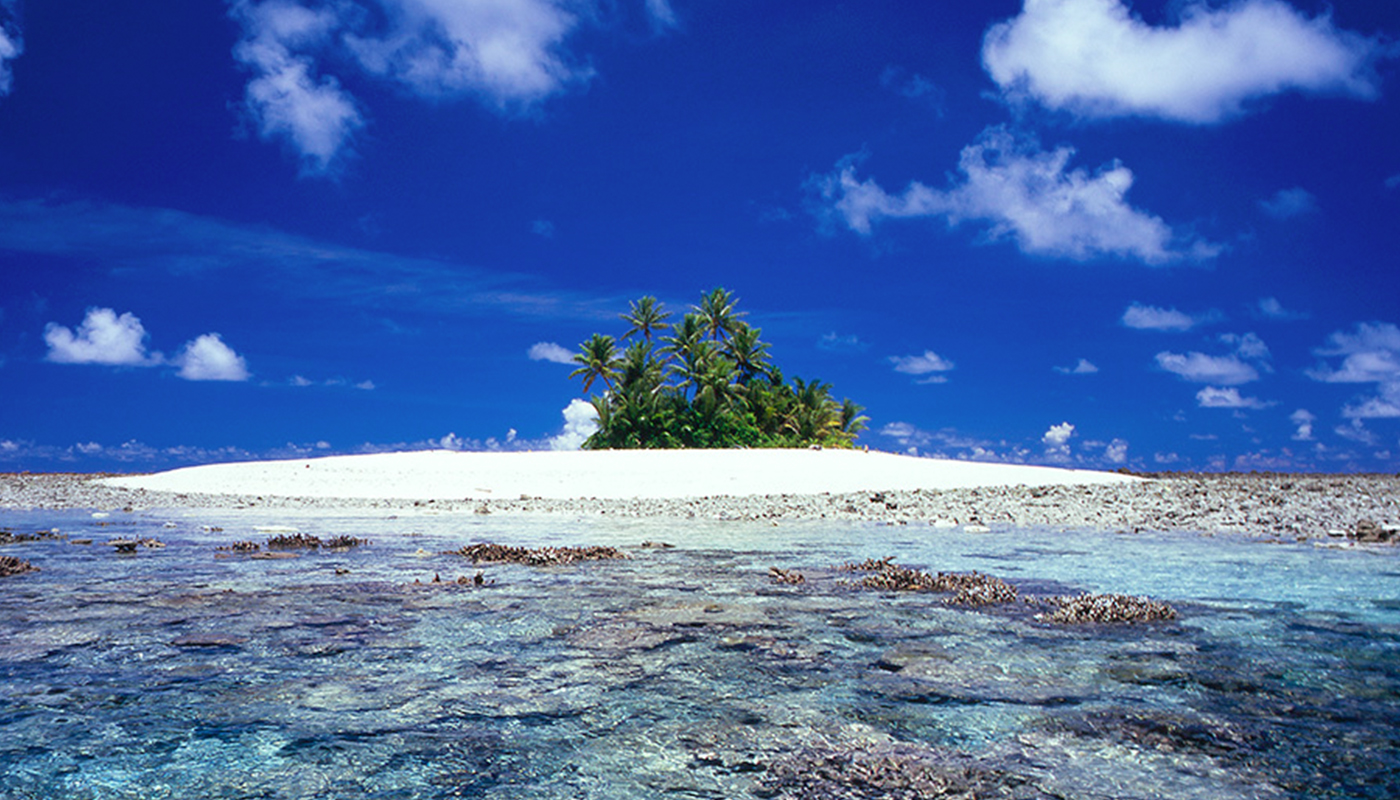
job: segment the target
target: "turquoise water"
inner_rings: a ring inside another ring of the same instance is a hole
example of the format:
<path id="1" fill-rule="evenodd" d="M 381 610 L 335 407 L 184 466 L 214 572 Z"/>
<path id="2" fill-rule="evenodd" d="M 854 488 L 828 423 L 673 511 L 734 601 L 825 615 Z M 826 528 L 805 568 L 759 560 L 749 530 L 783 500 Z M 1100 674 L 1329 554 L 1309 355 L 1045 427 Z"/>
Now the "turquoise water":
<path id="1" fill-rule="evenodd" d="M 0 798 L 408 798 L 901 797 L 897 779 L 870 779 L 854 767 L 879 756 L 903 771 L 973 776 L 1009 797 L 1400 797 L 1400 555 L 1231 538 L 1019 531 L 973 534 L 916 526 L 631 521 L 462 515 L 389 517 L 221 512 L 120 514 L 3 512 L 0 525 L 20 532 L 56 528 L 69 538 L 0 546 L 43 571 L 0 579 Z M 976 610 L 947 606 L 944 596 L 862 590 L 833 565 L 886 555 L 911 568 L 987 572 L 1015 583 L 1024 595 L 1110 592 L 1148 595 L 1178 608 L 1178 622 L 1122 627 L 1050 626 L 1025 605 Z M 481 540 L 522 546 L 612 544 L 633 557 L 560 567 L 476 566 L 442 552 Z M 371 539 L 366 547 L 283 560 L 216 557 L 215 546 L 238 540 L 266 541 L 270 524 Z M 106 540 L 157 537 L 166 547 L 117 556 Z M 774 583 L 770 566 L 804 573 L 800 586 Z"/>

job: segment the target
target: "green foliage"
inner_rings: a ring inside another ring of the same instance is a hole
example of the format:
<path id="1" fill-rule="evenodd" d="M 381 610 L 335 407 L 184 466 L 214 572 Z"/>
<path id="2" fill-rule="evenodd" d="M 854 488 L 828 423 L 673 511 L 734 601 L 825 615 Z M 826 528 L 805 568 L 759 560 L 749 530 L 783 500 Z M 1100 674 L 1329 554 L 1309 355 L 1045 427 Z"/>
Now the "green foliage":
<path id="1" fill-rule="evenodd" d="M 832 396 L 830 384 L 794 378 L 789 384 L 769 357 L 770 344 L 761 341 L 761 331 L 743 321 L 744 313 L 736 311 L 737 299 L 729 291 L 716 287 L 676 323 L 666 324 L 671 315 L 656 298 L 648 296 L 631 303 L 630 311 L 618 316 L 630 326 L 620 340 L 632 340 L 620 355 L 618 338 L 596 333 L 581 345 L 573 360 L 579 365 L 569 377 L 582 377 L 585 391 L 600 379 L 606 392 L 591 399 L 599 418 L 599 430 L 582 445 L 587 449 L 781 447 L 850 447 L 869 419 L 859 414 L 864 408 L 848 399 L 838 403 Z"/>

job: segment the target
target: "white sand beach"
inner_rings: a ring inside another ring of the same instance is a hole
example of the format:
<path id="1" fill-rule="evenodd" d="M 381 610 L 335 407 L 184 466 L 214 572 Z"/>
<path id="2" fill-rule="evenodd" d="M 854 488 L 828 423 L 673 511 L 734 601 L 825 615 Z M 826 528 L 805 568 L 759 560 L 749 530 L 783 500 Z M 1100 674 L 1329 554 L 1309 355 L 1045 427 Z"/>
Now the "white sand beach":
<path id="1" fill-rule="evenodd" d="M 1115 484 L 1140 480 L 1116 473 L 935 459 L 849 450 L 616 450 L 552 452 L 474 452 L 428 451 L 207 465 L 154 474 L 104 479 L 103 484 L 121 488 L 176 493 L 227 494 L 274 497 L 421 500 L 562 499 L 614 499 L 807 495 L 864 491 L 948 490 L 986 487 Z"/>

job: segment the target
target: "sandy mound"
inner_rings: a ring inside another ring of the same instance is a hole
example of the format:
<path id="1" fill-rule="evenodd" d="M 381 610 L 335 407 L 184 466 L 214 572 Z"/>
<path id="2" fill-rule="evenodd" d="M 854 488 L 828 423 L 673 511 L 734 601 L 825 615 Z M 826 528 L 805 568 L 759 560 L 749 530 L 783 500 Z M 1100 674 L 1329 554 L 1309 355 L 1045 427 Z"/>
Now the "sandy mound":
<path id="1" fill-rule="evenodd" d="M 608 498 L 613 499 L 832 493 L 872 490 L 949 489 L 1000 486 L 1117 483 L 1136 479 L 1113 473 L 920 458 L 883 453 L 837 450 L 717 450 L 521 452 L 466 452 L 430 451 L 207 465 L 150 475 L 113 478 L 102 481 L 113 486 L 171 492 L 324 498 L 423 499 Z"/>

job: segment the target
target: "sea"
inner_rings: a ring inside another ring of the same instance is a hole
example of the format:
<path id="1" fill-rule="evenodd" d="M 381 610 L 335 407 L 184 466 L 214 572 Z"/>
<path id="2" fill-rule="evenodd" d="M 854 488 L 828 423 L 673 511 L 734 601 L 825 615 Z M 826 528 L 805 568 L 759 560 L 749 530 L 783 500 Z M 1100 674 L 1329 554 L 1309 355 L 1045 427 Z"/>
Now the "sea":
<path id="1" fill-rule="evenodd" d="M 0 548 L 40 570 L 0 579 L 0 798 L 1020 798 L 1400 798 L 1400 552 L 1243 536 L 1006 528 L 976 533 L 921 524 L 253 510 L 130 511 L 2 511 L 0 527 L 23 540 Z M 945 593 L 873 590 L 843 564 L 885 558 L 913 570 L 985 573 L 1017 587 L 1017 602 L 977 607 L 955 605 Z M 1062 624 L 1049 620 L 1049 598 L 1084 593 L 1142 596 L 1170 604 L 1177 618 L 1137 624 Z M 526 547 L 610 546 L 627 557 L 551 566 L 476 564 L 453 552 L 476 542 Z M 367 540 L 352 549 L 296 549 L 294 558 L 263 559 L 219 547 L 293 534 Z M 120 553 L 111 540 L 159 541 Z"/>

